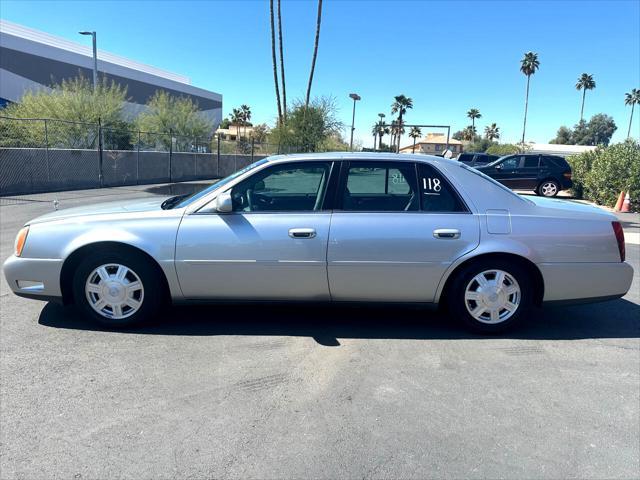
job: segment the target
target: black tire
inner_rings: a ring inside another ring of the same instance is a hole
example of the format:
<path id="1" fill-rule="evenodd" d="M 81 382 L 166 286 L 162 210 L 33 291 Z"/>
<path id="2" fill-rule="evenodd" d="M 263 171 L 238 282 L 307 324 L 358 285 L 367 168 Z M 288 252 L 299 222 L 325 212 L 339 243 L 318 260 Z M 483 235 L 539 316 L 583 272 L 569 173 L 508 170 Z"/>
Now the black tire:
<path id="1" fill-rule="evenodd" d="M 489 334 L 497 334 L 512 328 L 527 317 L 531 311 L 533 303 L 533 285 L 529 274 L 526 269 L 515 263 L 500 259 L 483 259 L 469 264 L 456 273 L 447 291 L 446 300 L 448 312 L 463 323 L 466 327 L 476 333 Z M 465 298 L 465 290 L 476 275 L 491 270 L 502 270 L 515 279 L 520 288 L 520 301 L 516 310 L 510 317 L 499 323 L 485 323 L 477 319 L 469 312 Z"/>
<path id="2" fill-rule="evenodd" d="M 164 300 L 165 293 L 164 285 L 155 267 L 142 255 L 123 250 L 112 249 L 114 250 L 102 251 L 88 256 L 81 261 L 74 273 L 73 280 L 73 289 L 74 303 L 84 316 L 98 324 L 112 328 L 123 328 L 141 324 L 150 320 L 157 314 Z M 127 267 L 138 277 L 143 287 L 143 293 L 140 297 L 141 304 L 137 311 L 124 318 L 110 318 L 97 312 L 90 304 L 85 291 L 85 286 L 89 277 L 96 268 L 108 264 L 117 264 Z"/>
<path id="3" fill-rule="evenodd" d="M 556 196 L 561 189 L 560 184 L 556 180 L 550 179 L 546 179 L 539 184 L 536 190 L 537 195 L 546 197 L 551 198 Z M 553 188 L 550 193 L 544 193 L 551 190 L 545 187 L 552 186 Z"/>

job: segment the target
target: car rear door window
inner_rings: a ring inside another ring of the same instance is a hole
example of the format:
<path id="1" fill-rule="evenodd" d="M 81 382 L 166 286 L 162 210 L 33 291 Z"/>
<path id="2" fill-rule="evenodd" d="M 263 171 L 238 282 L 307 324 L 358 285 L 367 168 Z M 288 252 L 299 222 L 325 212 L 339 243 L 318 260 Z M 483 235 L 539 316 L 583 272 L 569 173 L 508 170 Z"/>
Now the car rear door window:
<path id="1" fill-rule="evenodd" d="M 443 175 L 435 168 L 427 164 L 418 164 L 419 180 L 419 185 L 421 192 L 421 210 L 429 212 L 464 212 L 468 211 L 466 207 L 455 190 Z"/>
<path id="2" fill-rule="evenodd" d="M 526 168 L 538 168 L 539 157 L 537 156 L 525 156 L 524 158 L 524 162 L 523 167 Z"/>
<path id="3" fill-rule="evenodd" d="M 351 162 L 348 168 L 342 196 L 342 210 L 347 211 L 418 211 L 419 205 L 415 168 L 415 164 L 408 162 L 387 163 L 377 162 Z"/>

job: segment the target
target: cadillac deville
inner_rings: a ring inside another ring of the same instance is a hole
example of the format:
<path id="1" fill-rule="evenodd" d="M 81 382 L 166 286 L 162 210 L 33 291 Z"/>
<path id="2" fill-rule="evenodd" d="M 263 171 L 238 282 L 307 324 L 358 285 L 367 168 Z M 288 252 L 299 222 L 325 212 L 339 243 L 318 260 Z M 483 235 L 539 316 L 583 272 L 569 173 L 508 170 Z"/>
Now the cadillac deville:
<path id="1" fill-rule="evenodd" d="M 358 153 L 282 155 L 263 159 L 193 195 L 109 203 L 57 211 L 29 221 L 18 234 L 14 253 L 3 266 L 9 286 L 19 296 L 76 305 L 88 318 L 115 328 L 153 319 L 163 304 L 202 301 L 255 301 L 384 302 L 438 304 L 448 309 L 449 315 L 477 331 L 488 333 L 499 332 L 521 321 L 536 305 L 609 300 L 623 296 L 631 286 L 633 270 L 626 262 L 623 230 L 615 216 L 598 208 L 556 199 L 519 196 L 486 175 L 461 163 L 431 156 Z"/>

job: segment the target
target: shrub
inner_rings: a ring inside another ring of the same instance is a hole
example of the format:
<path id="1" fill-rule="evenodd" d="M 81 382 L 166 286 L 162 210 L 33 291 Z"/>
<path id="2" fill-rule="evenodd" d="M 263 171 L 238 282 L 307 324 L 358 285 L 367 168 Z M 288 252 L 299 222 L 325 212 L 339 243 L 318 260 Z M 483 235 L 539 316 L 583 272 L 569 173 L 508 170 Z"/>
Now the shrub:
<path id="1" fill-rule="evenodd" d="M 586 197 L 600 204 L 613 206 L 621 190 L 628 191 L 631 199 L 631 208 L 636 212 L 640 207 L 640 145 L 635 140 L 629 139 L 627 141 L 598 149 L 594 153 L 594 157 L 589 171 L 585 174 L 584 183 L 584 192 Z"/>
<path id="2" fill-rule="evenodd" d="M 494 144 L 489 147 L 486 151 L 487 154 L 497 155 L 501 156 L 515 154 L 520 152 L 520 148 L 518 145 L 510 144 Z"/>
<path id="3" fill-rule="evenodd" d="M 593 162 L 597 155 L 596 151 L 589 151 L 579 154 L 570 156 L 566 158 L 571 167 L 573 184 L 572 191 L 577 198 L 583 198 L 584 194 L 584 189 L 587 173 L 591 170 Z"/>

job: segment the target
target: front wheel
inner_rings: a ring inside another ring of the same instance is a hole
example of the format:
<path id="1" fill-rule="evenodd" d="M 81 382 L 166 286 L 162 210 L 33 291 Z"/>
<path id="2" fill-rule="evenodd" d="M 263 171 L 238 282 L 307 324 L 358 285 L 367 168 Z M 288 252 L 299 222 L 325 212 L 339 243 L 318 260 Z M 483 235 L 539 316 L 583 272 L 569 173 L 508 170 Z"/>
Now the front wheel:
<path id="1" fill-rule="evenodd" d="M 532 304 L 532 286 L 526 271 L 518 265 L 502 260 L 483 260 L 469 265 L 456 275 L 447 296 L 447 301 L 450 312 L 472 330 L 481 333 L 498 333 L 506 330 L 525 318 L 529 314 Z"/>
<path id="2" fill-rule="evenodd" d="M 147 260 L 140 256 L 125 252 L 114 251 L 99 253 L 82 261 L 76 270 L 73 281 L 74 303 L 82 310 L 84 314 L 96 322 L 109 327 L 127 327 L 147 320 L 157 313 L 162 297 L 162 285 L 157 274 Z"/>
<path id="3" fill-rule="evenodd" d="M 560 190 L 560 185 L 554 180 L 544 180 L 538 187 L 537 191 L 538 195 L 548 197 L 555 197 Z"/>

